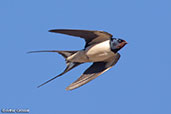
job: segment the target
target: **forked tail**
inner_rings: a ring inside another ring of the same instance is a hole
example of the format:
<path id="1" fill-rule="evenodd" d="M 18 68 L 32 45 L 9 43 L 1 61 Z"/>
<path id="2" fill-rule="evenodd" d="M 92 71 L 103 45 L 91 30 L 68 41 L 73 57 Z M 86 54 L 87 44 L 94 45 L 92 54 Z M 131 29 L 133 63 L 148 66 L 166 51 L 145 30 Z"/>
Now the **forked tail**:
<path id="1" fill-rule="evenodd" d="M 66 61 L 66 66 L 67 65 L 64 71 L 60 74 L 54 77 L 49 80 L 38 86 L 38 88 L 42 86 L 55 79 L 56 79 L 56 78 L 61 76 L 75 67 L 83 63 L 74 62 Z M 60 54 L 66 59 L 64 60 L 68 59 L 66 58 L 72 55 L 78 51 L 64 51 L 50 50 L 44 50 L 42 51 L 31 51 L 27 53 L 32 53 L 47 52 L 55 52 Z"/>

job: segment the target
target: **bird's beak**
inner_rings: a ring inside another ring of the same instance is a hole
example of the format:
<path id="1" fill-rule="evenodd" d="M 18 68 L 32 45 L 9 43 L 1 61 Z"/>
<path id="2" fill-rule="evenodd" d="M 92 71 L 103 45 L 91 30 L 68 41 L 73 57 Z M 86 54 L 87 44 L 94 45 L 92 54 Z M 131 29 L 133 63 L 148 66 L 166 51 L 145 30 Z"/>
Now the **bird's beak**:
<path id="1" fill-rule="evenodd" d="M 124 39 L 123 43 L 122 41 L 118 47 L 119 48 L 121 49 L 122 48 L 127 44 L 128 44 Z"/>
<path id="2" fill-rule="evenodd" d="M 124 39 L 125 46 L 127 44 L 128 44 Z"/>

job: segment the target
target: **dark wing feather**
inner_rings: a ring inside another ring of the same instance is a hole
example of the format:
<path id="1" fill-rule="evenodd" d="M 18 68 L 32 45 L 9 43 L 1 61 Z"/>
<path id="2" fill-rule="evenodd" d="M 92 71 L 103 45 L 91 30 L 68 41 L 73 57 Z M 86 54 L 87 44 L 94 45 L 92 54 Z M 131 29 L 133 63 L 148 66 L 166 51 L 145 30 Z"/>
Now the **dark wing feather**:
<path id="1" fill-rule="evenodd" d="M 86 46 L 84 47 L 86 47 L 90 45 L 102 42 L 106 40 L 109 40 L 112 36 L 112 35 L 106 32 L 102 31 L 95 31 L 85 30 L 81 30 L 65 29 L 55 29 L 53 30 L 49 30 L 49 32 L 51 32 L 65 34 L 78 37 L 84 38 L 86 42 Z"/>
<path id="2" fill-rule="evenodd" d="M 117 53 L 116 57 L 109 60 L 110 61 L 104 62 L 96 62 L 91 65 L 80 77 L 81 78 L 79 78 L 65 89 L 68 90 L 72 90 L 81 86 L 85 84 L 94 79 L 105 72 L 106 71 L 110 69 L 111 67 L 112 69 L 112 66 L 116 64 L 120 57 L 120 55 L 121 54 Z"/>

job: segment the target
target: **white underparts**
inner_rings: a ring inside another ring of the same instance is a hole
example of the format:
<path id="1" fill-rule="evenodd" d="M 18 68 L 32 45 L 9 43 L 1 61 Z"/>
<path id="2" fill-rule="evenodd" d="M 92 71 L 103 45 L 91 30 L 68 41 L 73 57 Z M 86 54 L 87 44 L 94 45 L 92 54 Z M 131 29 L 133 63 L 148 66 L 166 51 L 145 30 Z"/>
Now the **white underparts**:
<path id="1" fill-rule="evenodd" d="M 93 62 L 104 61 L 112 57 L 112 56 L 115 57 L 115 54 L 111 51 L 109 42 L 111 41 L 108 40 L 106 41 L 105 41 L 95 45 L 87 47 L 86 50 L 83 50 L 79 51 L 76 53 L 67 58 L 68 61 L 77 62 Z"/>

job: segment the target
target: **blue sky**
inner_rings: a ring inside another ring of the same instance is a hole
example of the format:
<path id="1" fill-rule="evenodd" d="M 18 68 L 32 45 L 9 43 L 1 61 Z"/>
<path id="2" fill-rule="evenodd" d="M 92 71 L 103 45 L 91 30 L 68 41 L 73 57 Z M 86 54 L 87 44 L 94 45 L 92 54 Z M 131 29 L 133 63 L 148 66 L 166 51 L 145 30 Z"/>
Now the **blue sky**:
<path id="1" fill-rule="evenodd" d="M 26 108 L 30 109 L 30 114 L 102 114 L 106 113 L 111 114 L 171 114 L 171 93 L 170 89 L 171 73 L 170 69 L 171 61 L 170 45 L 171 39 L 171 9 L 169 0 L 83 0 L 34 0 L 1 0 L 0 3 L 0 46 L 1 56 L 0 63 L 1 68 L 0 77 L 0 109 L 6 109 L 10 108 L 15 109 L 21 109 Z M 117 65 L 96 79 L 82 87 L 72 91 L 65 91 L 65 88 L 71 83 L 77 79 L 90 64 L 88 63 L 80 66 L 69 72 L 63 76 L 40 88 L 35 88 L 40 84 L 45 81 L 62 72 L 65 67 L 65 61 L 60 55 L 53 53 L 25 54 L 26 52 L 34 50 L 74 50 L 83 49 L 84 45 L 84 40 L 66 35 L 47 33 L 51 29 L 62 29 L 68 29 L 104 30 L 112 34 L 116 37 L 122 38 L 129 43 L 120 51 L 121 57 Z"/>

